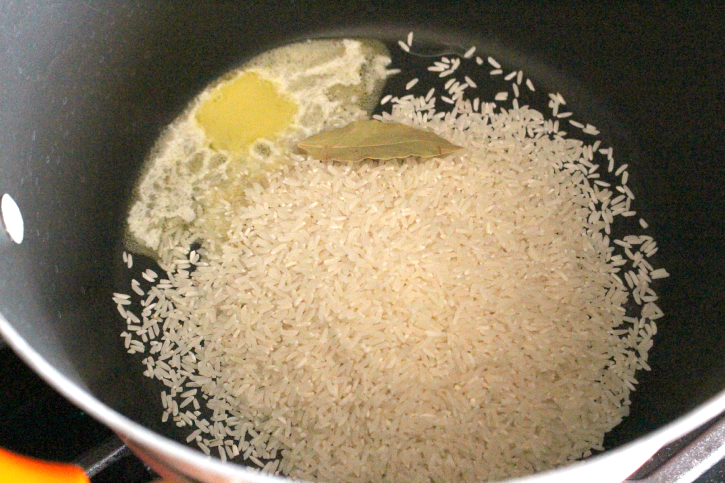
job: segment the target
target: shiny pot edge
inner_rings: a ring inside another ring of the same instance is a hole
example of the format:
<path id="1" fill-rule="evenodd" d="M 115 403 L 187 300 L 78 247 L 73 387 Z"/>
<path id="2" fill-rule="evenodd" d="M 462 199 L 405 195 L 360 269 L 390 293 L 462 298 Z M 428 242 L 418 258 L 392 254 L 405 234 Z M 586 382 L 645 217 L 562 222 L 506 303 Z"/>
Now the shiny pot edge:
<path id="1" fill-rule="evenodd" d="M 205 456 L 200 452 L 156 433 L 134 422 L 107 406 L 63 375 L 30 346 L 0 313 L 0 333 L 19 356 L 48 383 L 76 405 L 115 431 L 146 459 L 179 474 L 202 482 L 213 483 L 280 483 L 290 479 L 262 474 L 235 464 L 225 463 Z M 591 483 L 623 481 L 663 446 L 686 434 L 725 411 L 725 389 L 707 402 L 674 421 L 646 436 L 598 456 L 561 468 L 507 481 L 519 483 L 576 482 L 586 481 Z"/>

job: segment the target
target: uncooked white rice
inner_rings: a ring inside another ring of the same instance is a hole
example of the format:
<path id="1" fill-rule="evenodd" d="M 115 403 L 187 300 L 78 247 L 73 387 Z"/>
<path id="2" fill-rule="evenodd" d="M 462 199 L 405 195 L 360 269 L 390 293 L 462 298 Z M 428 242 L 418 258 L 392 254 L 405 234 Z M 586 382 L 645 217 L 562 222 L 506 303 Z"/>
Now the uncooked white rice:
<path id="1" fill-rule="evenodd" d="M 594 126 L 590 124 L 587 124 L 582 130 L 583 133 L 593 135 L 598 135 L 599 133 L 598 129 Z"/>
<path id="2" fill-rule="evenodd" d="M 138 295 L 143 296 L 145 295 L 144 291 L 141 289 L 140 284 L 136 279 L 132 279 L 131 283 L 131 287 L 134 292 Z"/>
<path id="3" fill-rule="evenodd" d="M 669 274 L 664 268 L 660 268 L 650 272 L 650 278 L 653 279 L 665 278 L 669 276 Z"/>
<path id="4" fill-rule="evenodd" d="M 406 90 L 409 90 L 417 84 L 419 80 L 418 78 L 415 78 L 411 80 L 406 84 Z"/>
<path id="5" fill-rule="evenodd" d="M 380 104 L 393 103 L 381 119 L 425 128 L 467 148 L 458 155 L 443 159 L 335 164 L 291 154 L 281 170 L 269 173 L 263 185 L 245 186 L 234 204 L 207 205 L 198 216 L 226 229 L 228 239 L 222 244 L 204 244 L 208 234 L 200 224 L 187 233 L 170 232 L 162 244 L 177 254 L 161 281 L 151 269 L 140 275 L 152 285 L 142 303 L 142 321 L 125 309 L 131 297 L 115 292 L 113 299 L 129 326 L 121 335 L 129 353 L 148 351 L 145 374 L 164 382 L 162 421 L 190 428 L 187 440 L 209 456 L 214 447 L 222 460 L 239 456 L 267 472 L 315 481 L 479 481 L 523 475 L 559 466 L 602 449 L 603 436 L 626 416 L 638 369 L 648 370 L 647 357 L 661 312 L 650 281 L 670 276 L 664 268 L 653 269 L 645 259 L 659 250 L 651 236 L 633 234 L 610 242 L 609 229 L 616 216 L 633 216 L 631 189 L 600 181 L 595 152 L 613 164 L 612 150 L 567 138 L 556 123 L 513 99 L 511 110 L 463 97 L 466 86 L 477 87 L 468 77 L 445 84 L 452 96 L 438 99 L 453 105 L 453 115 L 434 111 L 434 88 L 424 97 L 385 95 Z M 427 69 L 445 77 L 456 72 L 461 60 L 444 58 Z M 556 112 L 565 99 L 558 93 L 550 95 L 554 118 L 572 114 Z M 524 72 L 515 71 L 506 76 L 517 96 Z M 569 119 L 570 124 L 591 135 L 597 129 Z M 625 305 L 633 298 L 641 313 L 630 315 Z M 494 100 L 507 101 L 508 93 L 499 91 Z M 399 45 L 407 53 L 413 35 Z M 134 278 L 132 292 L 145 295 Z M 201 241 L 201 249 L 189 252 L 193 241 Z M 490 56 L 489 65 L 501 68 Z"/>
<path id="6" fill-rule="evenodd" d="M 559 106 L 560 106 L 558 102 L 552 101 L 549 104 L 549 106 L 552 110 L 552 116 L 557 117 L 558 117 L 558 112 Z"/>

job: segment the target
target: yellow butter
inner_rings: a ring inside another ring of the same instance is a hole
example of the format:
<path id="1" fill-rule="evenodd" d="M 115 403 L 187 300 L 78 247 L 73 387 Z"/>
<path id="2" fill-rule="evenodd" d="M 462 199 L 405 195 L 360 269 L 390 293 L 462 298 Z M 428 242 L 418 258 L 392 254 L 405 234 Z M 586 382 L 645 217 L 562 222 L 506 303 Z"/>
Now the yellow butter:
<path id="1" fill-rule="evenodd" d="M 196 118 L 210 142 L 212 148 L 233 153 L 238 153 L 247 148 L 256 140 L 261 138 L 274 139 L 290 126 L 298 109 L 297 104 L 282 92 L 274 82 L 263 78 L 254 72 L 247 72 L 220 86 L 200 105 L 196 113 Z"/>

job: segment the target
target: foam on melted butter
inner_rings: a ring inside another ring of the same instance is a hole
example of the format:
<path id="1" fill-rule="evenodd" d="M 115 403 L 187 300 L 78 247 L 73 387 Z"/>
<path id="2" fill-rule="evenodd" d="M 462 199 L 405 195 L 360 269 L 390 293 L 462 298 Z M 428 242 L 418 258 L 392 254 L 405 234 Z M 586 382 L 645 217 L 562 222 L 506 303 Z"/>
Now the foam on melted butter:
<path id="1" fill-rule="evenodd" d="M 179 256 L 161 242 L 170 236 L 186 241 L 186 245 L 202 240 L 210 248 L 223 242 L 227 227 L 215 225 L 213 211 L 244 202 L 241 190 L 288 162 L 290 152 L 297 152 L 296 142 L 324 130 L 341 127 L 355 120 L 368 118 L 378 102 L 387 75 L 386 66 L 391 62 L 387 49 L 379 41 L 346 39 L 305 41 L 265 52 L 209 85 L 165 131 L 150 154 L 136 187 L 127 222 L 125 245 L 128 250 L 154 257 L 165 270 L 173 258 Z"/>

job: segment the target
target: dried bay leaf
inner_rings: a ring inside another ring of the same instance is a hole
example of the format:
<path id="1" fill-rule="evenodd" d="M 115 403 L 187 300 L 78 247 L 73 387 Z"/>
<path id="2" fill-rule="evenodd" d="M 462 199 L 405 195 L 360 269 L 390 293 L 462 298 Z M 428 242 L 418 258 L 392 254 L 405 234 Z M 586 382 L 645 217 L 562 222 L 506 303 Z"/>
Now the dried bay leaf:
<path id="1" fill-rule="evenodd" d="M 414 156 L 426 158 L 450 154 L 463 148 L 453 144 L 433 133 L 398 123 L 381 122 L 376 120 L 359 120 L 341 128 L 323 132 L 299 142 L 297 146 L 315 158 L 326 161 L 331 160 L 346 162 L 354 162 L 366 159 L 384 160 Z"/>

